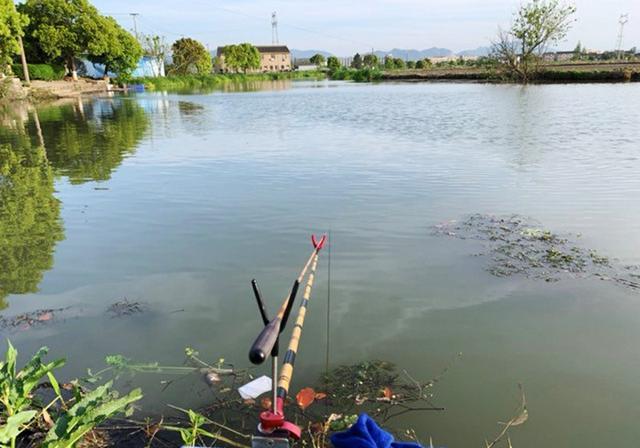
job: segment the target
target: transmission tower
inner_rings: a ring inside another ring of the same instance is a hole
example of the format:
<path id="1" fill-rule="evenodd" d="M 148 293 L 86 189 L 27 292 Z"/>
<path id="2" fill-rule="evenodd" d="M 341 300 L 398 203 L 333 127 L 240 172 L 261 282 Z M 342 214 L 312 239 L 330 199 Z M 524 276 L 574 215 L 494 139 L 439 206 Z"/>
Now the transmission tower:
<path id="1" fill-rule="evenodd" d="M 619 20 L 619 31 L 617 41 L 617 58 L 620 59 L 621 57 L 623 41 L 623 33 L 625 24 L 628 22 L 628 17 L 629 17 L 628 13 L 626 14 L 621 14 Z"/>
<path id="2" fill-rule="evenodd" d="M 272 12 L 271 20 L 272 26 L 272 44 L 277 44 L 279 43 L 278 32 L 278 24 L 276 12 Z"/>

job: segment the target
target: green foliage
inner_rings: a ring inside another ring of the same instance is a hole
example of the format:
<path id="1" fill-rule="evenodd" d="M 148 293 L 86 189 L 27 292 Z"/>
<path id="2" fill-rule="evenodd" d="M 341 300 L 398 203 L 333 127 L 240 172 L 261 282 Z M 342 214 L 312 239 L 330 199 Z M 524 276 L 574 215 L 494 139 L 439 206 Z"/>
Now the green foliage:
<path id="1" fill-rule="evenodd" d="M 191 38 L 181 38 L 173 43 L 172 47 L 173 63 L 171 67 L 171 73 L 176 75 L 195 74 L 207 74 L 211 72 L 213 67 L 211 56 L 205 47 L 199 42 Z"/>
<path id="2" fill-rule="evenodd" d="M 59 80 L 63 78 L 65 74 L 65 70 L 64 67 L 50 64 L 28 64 L 29 75 L 32 80 L 43 80 L 48 81 Z M 13 72 L 23 80 L 23 75 L 22 66 L 19 64 L 13 64 Z"/>
<path id="3" fill-rule="evenodd" d="M 19 435 L 36 416 L 37 412 L 31 409 L 34 403 L 33 392 L 35 388 L 45 376 L 51 375 L 51 371 L 65 364 L 63 359 L 44 364 L 41 359 L 48 351 L 46 347 L 41 348 L 21 370 L 17 370 L 17 351 L 9 341 L 4 361 L 0 362 L 0 418 L 4 422 L 0 428 L 0 443 L 6 446 L 9 442 L 13 448 Z"/>
<path id="4" fill-rule="evenodd" d="M 56 243 L 63 239 L 63 230 L 60 220 L 60 203 L 54 196 L 53 173 L 43 148 L 32 148 L 28 141 L 22 146 L 17 145 L 15 149 L 8 145 L 0 145 L 0 266 L 0 305 L 4 306 L 3 299 L 9 294 L 20 294 L 36 292 L 43 272 L 51 268 L 53 263 L 52 254 Z"/>
<path id="5" fill-rule="evenodd" d="M 498 41 L 494 43 L 492 52 L 495 58 L 500 62 L 510 75 L 526 83 L 538 69 L 539 62 L 544 51 L 550 46 L 556 45 L 564 38 L 571 27 L 576 10 L 574 6 L 565 4 L 558 0 L 532 0 L 522 5 L 516 13 L 511 28 L 507 31 L 499 31 Z"/>
<path id="6" fill-rule="evenodd" d="M 345 67 L 342 67 L 332 72 L 331 71 L 330 76 L 332 80 L 351 80 L 357 82 L 368 82 L 380 80 L 382 77 L 382 73 L 379 69 L 375 68 L 363 68 L 359 70 Z"/>
<path id="7" fill-rule="evenodd" d="M 8 66 L 12 61 L 14 55 L 20 52 L 19 40 L 18 37 L 24 35 L 24 28 L 27 24 L 28 20 L 26 16 L 17 12 L 15 8 L 13 0 L 0 0 L 0 74 L 9 72 L 10 68 Z"/>
<path id="8" fill-rule="evenodd" d="M 305 79 L 321 79 L 326 77 L 325 73 L 318 71 L 303 71 L 299 72 L 294 71 L 290 72 L 257 73 L 243 74 L 234 74 L 236 73 L 225 74 L 190 75 L 159 77 L 147 77 L 134 79 L 133 82 L 143 84 L 146 89 L 153 91 L 197 91 L 219 89 L 234 85 L 242 86 L 247 84 L 261 81 L 265 81 Z"/>
<path id="9" fill-rule="evenodd" d="M 325 61 L 326 61 L 325 57 L 321 54 L 320 55 L 319 53 L 314 55 L 309 59 L 311 63 L 315 64 L 316 66 L 320 66 L 324 65 Z"/>
<path id="10" fill-rule="evenodd" d="M 362 56 L 358 53 L 356 53 L 353 58 L 352 62 L 351 63 L 351 68 L 359 69 L 363 68 L 363 61 Z"/>
<path id="11" fill-rule="evenodd" d="M 64 61 L 70 72 L 75 73 L 75 57 L 81 54 L 91 54 L 91 50 L 98 48 L 102 45 L 105 20 L 99 13 L 97 9 L 86 0 L 28 0 L 19 6 L 20 11 L 28 16 L 30 21 L 25 33 L 31 44 L 37 46 L 40 52 L 46 56 L 49 62 Z"/>
<path id="12" fill-rule="evenodd" d="M 248 43 L 243 43 L 235 45 L 228 45 L 223 48 L 224 64 L 236 72 L 241 71 L 245 73 L 252 69 L 256 69 L 260 67 L 260 54 L 256 47 Z"/>
<path id="13" fill-rule="evenodd" d="M 46 448 L 72 448 L 90 431 L 106 420 L 120 413 L 131 414 L 131 404 L 143 397 L 139 388 L 120 398 L 117 392 L 111 389 L 113 383 L 109 382 L 89 392 L 78 385 L 77 381 L 72 382 L 73 389 L 73 398 L 65 402 L 58 382 L 53 374 L 54 370 L 65 364 L 63 359 L 45 363 L 41 360 L 48 351 L 46 347 L 41 348 L 21 370 L 16 369 L 18 353 L 9 341 L 4 361 L 0 362 L 0 445 L 15 447 L 20 434 L 28 428 L 33 431 L 40 425 L 40 419 L 48 408 L 47 414 L 55 420 L 42 445 Z M 44 406 L 35 395 L 36 387 L 47 379 L 55 393 L 55 398 Z M 51 406 L 57 401 L 61 403 L 56 407 Z"/>
<path id="14" fill-rule="evenodd" d="M 329 56 L 327 60 L 327 66 L 331 72 L 332 71 L 339 69 L 342 65 L 337 57 L 333 56 Z"/>
<path id="15" fill-rule="evenodd" d="M 392 70 L 395 68 L 394 59 L 393 57 L 389 56 L 385 56 L 384 61 L 384 68 L 387 70 Z"/>
<path id="16" fill-rule="evenodd" d="M 416 60 L 415 67 L 417 69 L 425 69 L 431 67 L 432 63 L 431 62 L 428 58 L 425 58 L 425 59 L 417 61 Z"/>
<path id="17" fill-rule="evenodd" d="M 90 431 L 108 419 L 118 414 L 132 415 L 133 409 L 130 405 L 142 398 L 142 393 L 139 388 L 122 397 L 116 391 L 112 390 L 112 381 L 84 394 L 69 410 L 63 410 L 56 420 L 54 425 L 49 431 L 43 443 L 43 448 L 72 448 Z"/>
<path id="18" fill-rule="evenodd" d="M 394 58 L 393 60 L 394 68 L 397 69 L 401 69 L 405 68 L 405 62 L 403 59 L 399 58 Z"/>
<path id="19" fill-rule="evenodd" d="M 416 61 L 407 61 L 406 63 L 406 67 L 409 69 L 415 69 L 416 67 Z"/>
<path id="20" fill-rule="evenodd" d="M 364 66 L 371 68 L 376 67 L 378 66 L 379 62 L 378 56 L 374 54 L 366 54 L 363 59 L 363 62 Z"/>
<path id="21" fill-rule="evenodd" d="M 115 71 L 121 77 L 126 76 L 134 70 L 143 54 L 143 50 L 140 44 L 136 38 L 123 28 L 111 17 L 98 17 L 100 30 L 98 37 L 90 42 L 89 49 L 89 59 L 93 62 L 99 63 L 105 65 L 104 75 L 106 76 L 109 71 Z"/>

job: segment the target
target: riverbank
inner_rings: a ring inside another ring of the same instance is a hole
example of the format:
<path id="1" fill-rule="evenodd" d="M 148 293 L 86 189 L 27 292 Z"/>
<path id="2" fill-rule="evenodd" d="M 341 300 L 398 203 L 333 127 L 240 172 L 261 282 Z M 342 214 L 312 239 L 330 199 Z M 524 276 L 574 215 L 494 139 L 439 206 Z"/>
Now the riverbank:
<path id="1" fill-rule="evenodd" d="M 7 78 L 1 82 L 7 86 L 0 91 L 0 101 L 5 102 L 28 100 L 34 102 L 49 101 L 62 99 L 77 98 L 83 95 L 87 95 L 104 94 L 119 89 L 105 80 L 79 79 L 78 81 L 62 80 L 54 80 L 50 81 L 38 80 L 32 81 L 29 85 L 25 85 L 17 78 Z"/>
<path id="2" fill-rule="evenodd" d="M 541 83 L 598 82 L 635 82 L 640 81 L 640 62 L 633 62 L 629 63 L 574 63 L 545 65 L 539 72 L 533 82 Z M 382 81 L 467 81 L 490 82 L 512 82 L 504 74 L 495 68 L 475 67 L 434 67 L 429 69 L 419 70 L 404 70 L 382 71 L 378 79 Z"/>
<path id="3" fill-rule="evenodd" d="M 299 72 L 295 71 L 293 72 L 282 72 L 247 74 L 225 74 L 191 75 L 136 78 L 131 81 L 129 85 L 138 84 L 143 85 L 146 90 L 157 91 L 174 91 L 207 89 L 218 88 L 227 84 L 236 84 L 263 81 L 286 80 L 311 79 L 324 79 L 327 75 L 321 71 L 307 71 Z"/>

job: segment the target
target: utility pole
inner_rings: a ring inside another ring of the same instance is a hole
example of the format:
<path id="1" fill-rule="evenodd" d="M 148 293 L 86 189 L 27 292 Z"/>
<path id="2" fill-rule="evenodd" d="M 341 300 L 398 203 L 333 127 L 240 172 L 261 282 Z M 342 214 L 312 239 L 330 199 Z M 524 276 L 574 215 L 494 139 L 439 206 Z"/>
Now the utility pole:
<path id="1" fill-rule="evenodd" d="M 137 16 L 141 15 L 138 13 L 130 13 L 133 19 L 134 31 L 135 38 L 138 39 L 137 22 Z"/>
<path id="2" fill-rule="evenodd" d="M 272 12 L 272 17 L 271 21 L 272 25 L 272 44 L 275 44 L 274 45 L 279 43 L 278 32 L 278 24 L 276 12 Z"/>
<path id="3" fill-rule="evenodd" d="M 23 70 L 23 74 L 24 80 L 27 85 L 30 84 L 30 76 L 27 62 L 23 42 L 22 37 L 19 32 L 17 36 L 18 38 L 18 42 L 20 50 L 21 61 Z M 18 12 L 15 7 L 15 4 L 12 0 L 12 4 L 14 8 L 14 11 Z"/>
<path id="4" fill-rule="evenodd" d="M 617 40 L 617 59 L 621 59 L 622 48 L 623 42 L 623 33 L 625 24 L 628 22 L 628 13 L 626 14 L 621 14 L 618 22 L 619 24 L 619 32 Z"/>

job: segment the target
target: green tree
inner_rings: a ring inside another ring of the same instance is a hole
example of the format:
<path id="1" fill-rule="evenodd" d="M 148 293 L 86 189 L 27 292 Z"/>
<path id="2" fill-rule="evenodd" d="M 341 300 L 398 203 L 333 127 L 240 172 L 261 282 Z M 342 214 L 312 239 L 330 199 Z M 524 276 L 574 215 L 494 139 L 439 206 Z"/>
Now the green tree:
<path id="1" fill-rule="evenodd" d="M 33 148 L 28 143 L 19 149 L 8 145 L 0 145 L 0 267 L 0 309 L 6 306 L 4 300 L 8 294 L 22 294 L 36 292 L 44 271 L 51 269 L 53 262 L 53 253 L 56 243 L 64 238 L 60 215 L 60 205 L 54 194 L 54 176 L 43 147 Z"/>
<path id="2" fill-rule="evenodd" d="M 245 73 L 250 70 L 260 68 L 260 54 L 256 47 L 247 42 L 235 45 L 228 45 L 223 48 L 223 52 L 225 65 L 237 72 L 242 71 Z"/>
<path id="3" fill-rule="evenodd" d="M 0 74 L 10 73 L 10 66 L 14 56 L 20 52 L 20 42 L 19 37 L 24 35 L 24 28 L 28 23 L 28 19 L 25 15 L 18 12 L 15 8 L 12 0 L 0 0 Z"/>
<path id="4" fill-rule="evenodd" d="M 319 67 L 325 64 L 325 57 L 321 54 L 319 54 L 319 53 L 314 55 L 309 59 L 312 64 L 314 64 Z"/>
<path id="5" fill-rule="evenodd" d="M 75 60 L 78 55 L 90 53 L 90 48 L 100 45 L 103 21 L 97 9 L 86 0 L 27 0 L 26 3 L 20 5 L 18 9 L 29 17 L 29 24 L 26 29 L 25 36 L 34 42 L 42 53 L 46 55 L 50 61 L 64 61 L 74 80 L 77 80 L 77 71 Z"/>
<path id="6" fill-rule="evenodd" d="M 393 60 L 394 68 L 398 69 L 402 69 L 405 68 L 405 62 L 403 59 L 399 58 L 394 58 Z"/>
<path id="7" fill-rule="evenodd" d="M 337 57 L 333 56 L 329 56 L 327 60 L 327 67 L 332 71 L 338 70 L 341 66 L 342 65 Z"/>
<path id="8" fill-rule="evenodd" d="M 408 61 L 406 62 L 406 66 L 408 69 L 412 69 L 416 68 L 416 61 Z"/>
<path id="9" fill-rule="evenodd" d="M 431 62 L 428 58 L 426 58 L 416 62 L 416 69 L 425 69 L 431 67 L 432 63 Z"/>
<path id="10" fill-rule="evenodd" d="M 384 68 L 387 70 L 392 70 L 395 68 L 394 59 L 392 56 L 388 55 L 384 57 Z"/>
<path id="11" fill-rule="evenodd" d="M 172 48 L 173 62 L 171 72 L 178 75 L 193 74 L 206 74 L 211 73 L 213 65 L 211 55 L 204 46 L 196 40 L 189 38 L 181 38 L 173 43 Z"/>
<path id="12" fill-rule="evenodd" d="M 352 62 L 351 63 L 351 67 L 357 69 L 361 69 L 363 66 L 363 61 L 361 55 L 358 53 L 356 53 L 353 58 Z"/>
<path id="13" fill-rule="evenodd" d="M 111 17 L 99 17 L 101 31 L 99 38 L 91 42 L 89 48 L 89 59 L 93 62 L 97 62 L 104 65 L 104 75 L 107 76 L 108 71 L 115 71 L 119 76 L 124 77 L 128 76 L 136 67 L 143 54 L 142 47 L 136 38 L 123 28 Z"/>
<path id="14" fill-rule="evenodd" d="M 379 60 L 377 55 L 370 53 L 372 54 L 366 54 L 363 59 L 363 64 L 367 67 L 374 68 L 372 67 L 377 67 L 379 63 Z"/>
<path id="15" fill-rule="evenodd" d="M 499 30 L 498 39 L 494 42 L 492 52 L 495 59 L 505 68 L 508 73 L 526 84 L 537 71 L 541 57 L 548 47 L 557 43 L 564 39 L 574 20 L 573 16 L 576 10 L 574 6 L 565 4 L 558 0 L 531 0 L 530 2 L 521 6 L 515 15 L 511 28 L 507 31 Z"/>

